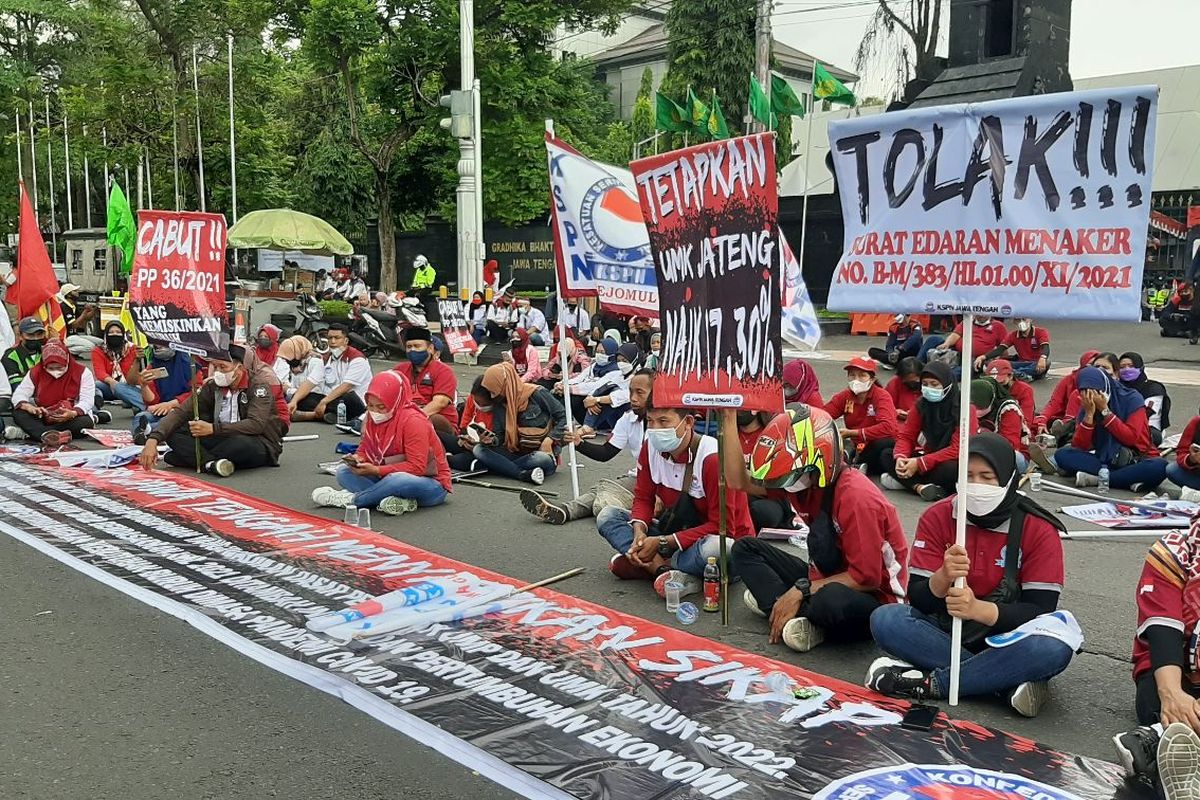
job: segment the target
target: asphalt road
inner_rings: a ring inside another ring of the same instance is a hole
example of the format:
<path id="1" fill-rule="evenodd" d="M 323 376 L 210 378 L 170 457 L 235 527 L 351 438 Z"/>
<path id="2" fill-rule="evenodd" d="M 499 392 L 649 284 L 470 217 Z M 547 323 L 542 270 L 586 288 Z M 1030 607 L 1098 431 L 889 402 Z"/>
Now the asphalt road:
<path id="1" fill-rule="evenodd" d="M 0 798 L 125 800 L 289 797 L 295 799 L 414 797 L 500 798 L 514 795 L 336 700 L 246 659 L 186 625 L 91 580 L 6 537 L 0 536 L 0 639 L 8 644 L 0 650 Z M 1132 594 L 1149 539 L 1065 542 L 1067 579 L 1062 605 L 1077 615 L 1087 636 L 1085 650 L 1052 685 L 1053 699 L 1037 720 L 1022 719 L 995 702 L 965 702 L 954 714 L 1088 756 L 1111 759 L 1111 733 L 1133 724 L 1129 657 L 1135 614 Z M 556 590 L 660 622 L 676 624 L 647 585 L 619 584 L 604 569 L 611 552 L 588 520 L 552 528 L 525 514 L 514 494 L 462 485 L 446 506 L 398 518 L 375 515 L 375 529 L 419 547 L 521 579 L 536 580 L 580 564 L 587 573 L 557 586 Z M 1071 363 L 1084 348 L 1141 349 L 1152 375 L 1155 366 L 1177 370 L 1178 380 L 1196 385 L 1170 385 L 1176 433 L 1197 410 L 1200 389 L 1185 371 L 1194 369 L 1200 352 L 1182 340 L 1159 338 L 1156 325 L 1051 324 L 1056 364 Z M 332 458 L 337 436 L 324 425 L 297 425 L 292 433 L 320 433 L 320 440 L 289 445 L 281 467 L 237 474 L 229 482 L 238 490 L 302 510 L 311 510 L 310 490 L 326 480 L 313 465 Z M 819 648 L 803 656 L 766 643 L 765 624 L 736 603 L 728 629 L 706 614 L 690 631 L 857 683 L 876 652 L 871 645 Z M 813 361 L 827 397 L 844 379 L 840 360 Z M 914 497 L 889 493 L 911 535 L 924 504 Z M 628 467 L 619 461 L 606 465 L 586 464 L 580 475 L 583 486 Z M 871 339 L 839 336 L 822 343 L 831 351 L 865 350 Z M 545 486 L 564 495 L 571 491 L 565 469 Z M 1051 380 L 1034 384 L 1039 405 L 1050 395 Z M 458 369 L 463 390 L 478 370 Z M 1053 495 L 1040 498 L 1051 508 L 1063 504 Z M 334 510 L 316 509 L 312 512 L 335 518 Z"/>

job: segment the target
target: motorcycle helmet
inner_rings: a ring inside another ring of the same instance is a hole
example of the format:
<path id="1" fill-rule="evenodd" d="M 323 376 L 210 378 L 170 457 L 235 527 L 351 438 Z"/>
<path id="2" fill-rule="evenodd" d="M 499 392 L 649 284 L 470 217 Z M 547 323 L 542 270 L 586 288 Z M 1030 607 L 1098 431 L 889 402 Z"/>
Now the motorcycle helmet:
<path id="1" fill-rule="evenodd" d="M 749 471 L 754 480 L 769 489 L 782 489 L 793 485 L 806 474 L 812 474 L 812 485 L 823 488 L 831 483 L 841 465 L 840 438 L 831 416 L 822 409 L 804 405 L 800 405 L 773 418 L 761 431 L 749 460 Z"/>

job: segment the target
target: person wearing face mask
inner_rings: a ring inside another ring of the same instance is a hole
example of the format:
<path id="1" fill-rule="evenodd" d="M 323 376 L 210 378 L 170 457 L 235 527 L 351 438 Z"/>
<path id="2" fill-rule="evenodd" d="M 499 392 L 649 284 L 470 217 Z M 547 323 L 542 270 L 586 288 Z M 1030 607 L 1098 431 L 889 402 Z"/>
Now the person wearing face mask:
<path id="1" fill-rule="evenodd" d="M 260 327 L 255 337 L 254 349 L 259 361 L 263 364 L 274 366 L 280 347 L 281 330 L 276 326 L 271 324 L 267 324 Z"/>
<path id="2" fill-rule="evenodd" d="M 491 432 L 494 425 L 494 413 L 495 409 L 491 395 L 482 385 L 482 375 L 476 377 L 468 393 L 460 414 L 460 430 L 453 435 L 438 431 L 438 436 L 445 450 L 450 467 L 457 472 L 486 472 L 477 463 L 473 452 L 475 445 L 479 443 L 482 432 Z"/>
<path id="3" fill-rule="evenodd" d="M 509 340 L 510 331 L 516 327 L 517 313 L 512 304 L 512 299 L 503 294 L 497 294 L 487 312 L 486 321 L 487 340 L 499 343 Z"/>
<path id="4" fill-rule="evenodd" d="M 891 490 L 911 490 L 928 502 L 939 500 L 954 492 L 958 475 L 959 419 L 961 398 L 958 384 L 954 381 L 951 367 L 943 362 L 933 362 L 925 366 L 921 374 L 921 398 L 900 429 L 893 450 L 883 450 L 880 461 L 882 487 Z M 968 431 L 972 434 L 979 428 L 973 408 Z"/>
<path id="5" fill-rule="evenodd" d="M 1008 395 L 1007 389 L 992 378 L 986 377 L 973 380 L 970 386 L 971 402 L 976 412 L 981 430 L 998 433 L 1014 448 L 1018 471 L 1025 473 L 1029 459 L 1029 431 L 1018 403 Z"/>
<path id="6" fill-rule="evenodd" d="M 804 359 L 794 359 L 784 364 L 782 372 L 782 378 L 784 393 L 784 400 L 786 405 L 800 404 L 823 408 L 824 402 L 821 397 L 818 379 L 812 367 Z"/>
<path id="7" fill-rule="evenodd" d="M 997 350 L 987 356 L 991 358 L 1002 357 L 1007 358 L 1010 351 L 1015 352 L 1015 357 L 1012 361 L 1012 367 L 1016 374 L 1026 380 L 1038 380 L 1045 377 L 1050 367 L 1050 335 L 1046 329 L 1035 326 L 1032 319 L 1022 318 L 1017 321 L 1017 329 L 1009 333 Z"/>
<path id="8" fill-rule="evenodd" d="M 376 508 L 383 513 L 395 516 L 423 507 L 442 505 L 451 491 L 451 474 L 444 449 L 429 419 L 415 402 L 411 387 L 405 377 L 394 371 L 386 371 L 374 377 L 367 391 L 367 413 L 361 442 L 350 463 L 339 467 L 335 477 L 341 489 L 324 486 L 316 488 L 312 494 L 313 503 L 320 506 L 342 508 L 351 505 L 361 508 Z"/>
<path id="9" fill-rule="evenodd" d="M 91 324 L 98 316 L 98 309 L 96 305 L 82 302 L 80 297 L 81 287 L 71 283 L 66 283 L 61 286 L 56 298 L 59 304 L 66 331 L 65 343 L 74 357 L 81 359 L 88 358 L 94 348 L 103 346 L 104 340 L 86 333 Z"/>
<path id="10" fill-rule="evenodd" d="M 795 515 L 785 498 L 762 496 L 748 493 L 748 503 L 751 517 L 756 533 L 766 528 L 785 529 L 795 529 L 794 519 Z M 763 431 L 775 416 L 769 412 L 761 412 L 742 410 L 736 412 L 734 421 L 738 444 L 738 451 L 741 455 L 744 463 L 748 464 L 750 459 L 758 444 Z"/>
<path id="11" fill-rule="evenodd" d="M 522 382 L 511 364 L 500 363 L 486 369 L 480 386 L 490 394 L 495 407 L 493 414 L 493 429 L 474 446 L 473 455 L 482 467 L 492 473 L 538 485 L 555 472 L 566 426 L 566 412 L 550 392 L 542 387 Z"/>
<path id="12" fill-rule="evenodd" d="M 510 341 L 510 350 L 502 356 L 512 363 L 522 380 L 529 383 L 538 383 L 544 376 L 539 350 L 531 344 L 529 334 L 523 329 L 518 328 L 513 331 Z"/>
<path id="13" fill-rule="evenodd" d="M 720 463 L 717 440 L 694 431 L 695 417 L 685 409 L 651 406 L 646 411 L 646 444 L 640 452 L 631 511 L 610 505 L 596 516 L 598 533 L 616 550 L 608 569 L 621 580 L 653 580 L 656 593 L 664 597 L 666 584 L 672 580 L 683 584 L 683 596 L 701 591 L 701 577 L 708 558 L 720 555 L 719 519 Z M 755 535 L 745 492 L 725 486 L 727 536 L 734 540 Z M 660 504 L 664 511 L 656 517 L 655 510 Z M 740 460 L 735 439 L 734 456 Z"/>
<path id="14" fill-rule="evenodd" d="M 883 606 L 871 615 L 871 632 L 886 656 L 875 661 L 868 670 L 865 686 L 886 695 L 923 700 L 938 700 L 948 696 L 952 619 L 963 620 L 963 650 L 960 678 L 961 697 L 1004 695 L 1016 713 L 1034 718 L 1050 695 L 1047 681 L 1064 671 L 1082 644 L 1083 634 L 1073 616 L 1057 607 L 1066 577 L 1060 533 L 1066 529 L 1051 513 L 1018 492 L 1019 476 L 1012 448 L 1000 435 L 984 432 L 969 439 L 968 481 L 964 489 L 967 520 L 965 547 L 956 544 L 956 497 L 947 498 L 922 513 L 910 553 L 908 605 Z M 966 579 L 962 589 L 953 585 L 958 578 Z"/>
<path id="15" fill-rule="evenodd" d="M 300 401 L 315 387 L 323 383 L 325 365 L 323 360 L 315 355 L 312 344 L 306 337 L 297 335 L 286 339 L 280 343 L 273 364 L 273 370 L 283 389 L 283 395 L 288 404 L 289 416 L 294 416 L 297 412 Z"/>
<path id="16" fill-rule="evenodd" d="M 591 319 L 587 310 L 581 306 L 577 299 L 568 299 L 560 311 L 560 319 L 573 334 L 578 337 L 587 334 L 591 326 Z"/>
<path id="17" fill-rule="evenodd" d="M 1100 467 L 1109 467 L 1110 486 L 1115 489 L 1129 489 L 1136 492 L 1152 491 L 1166 479 L 1167 462 L 1161 458 L 1151 438 L 1146 409 L 1141 394 L 1122 385 L 1097 367 L 1082 369 L 1077 379 L 1078 392 L 1081 408 L 1071 445 L 1058 449 L 1052 460 L 1058 470 L 1069 476 L 1074 475 L 1078 487 L 1097 486 Z"/>
<path id="18" fill-rule="evenodd" d="M 562 366 L 559 350 L 560 346 L 565 348 L 567 356 L 567 364 L 570 377 L 578 376 L 589 366 L 590 360 L 582 341 L 568 331 L 565 343 L 560 343 L 560 329 L 556 327 L 552 333 L 554 344 L 551 346 L 542 377 L 537 384 L 553 391 L 557 394 L 561 394 L 560 380 L 562 373 Z"/>
<path id="19" fill-rule="evenodd" d="M 629 384 L 630 407 L 617 422 L 608 441 L 602 444 L 585 441 L 579 428 L 564 435 L 564 443 L 574 443 L 579 454 L 599 462 L 608 462 L 624 451 L 630 455 L 634 464 L 624 476 L 614 479 L 603 479 L 577 499 L 559 503 L 534 490 L 521 491 L 520 497 L 523 507 L 531 514 L 552 525 L 563 525 L 573 520 L 599 515 L 603 509 L 611 506 L 628 510 L 632 504 L 637 469 L 636 464 L 644 442 L 645 415 L 650 399 L 654 378 L 654 371 L 643 369 L 632 374 Z"/>
<path id="20" fill-rule="evenodd" d="M 876 382 L 875 361 L 865 357 L 856 357 L 845 366 L 848 388 L 834 395 L 823 408 L 834 420 L 843 418 L 842 444 L 848 455 L 849 465 L 860 466 L 870 474 L 879 474 L 879 463 L 884 450 L 893 448 L 898 429 L 895 407 L 890 394 Z"/>
<path id="21" fill-rule="evenodd" d="M 328 357 L 324 359 L 322 381 L 309 389 L 308 382 L 302 382 L 289 403 L 297 410 L 291 415 L 292 421 L 314 421 L 336 424 L 336 409 L 341 402 L 346 404 L 347 420 L 358 420 L 365 412 L 365 391 L 372 377 L 371 365 L 362 352 L 349 346 L 348 329 L 344 323 L 333 323 L 327 328 L 326 335 L 329 348 Z"/>
<path id="22" fill-rule="evenodd" d="M 190 397 L 193 371 L 190 357 L 185 353 L 177 352 L 170 346 L 157 345 L 147 348 L 146 356 L 147 366 L 136 377 L 146 409 L 134 415 L 131 425 L 135 444 L 144 445 L 149 432 L 155 428 L 161 420 Z M 159 370 L 166 371 L 164 376 Z"/>
<path id="23" fill-rule="evenodd" d="M 1142 396 L 1146 408 L 1152 441 L 1157 446 L 1162 443 L 1164 431 L 1170 426 L 1171 400 L 1166 388 L 1161 382 L 1151 380 L 1146 373 L 1142 356 L 1135 352 L 1126 352 L 1119 357 L 1118 378 L 1123 385 L 1136 391 Z"/>
<path id="24" fill-rule="evenodd" d="M 896 366 L 897 374 L 890 380 L 886 388 L 887 392 L 892 399 L 898 423 L 902 423 L 906 421 L 921 396 L 921 373 L 925 365 L 914 357 L 902 359 Z"/>
<path id="25" fill-rule="evenodd" d="M 146 471 L 156 468 L 159 444 L 167 444 L 171 447 L 164 459 L 169 466 L 195 469 L 196 465 L 196 441 L 200 443 L 203 471 L 222 477 L 229 477 L 235 470 L 277 465 L 283 449 L 282 440 L 286 427 L 277 407 L 278 380 L 270 367 L 259 362 L 252 349 L 229 343 L 226 334 L 222 334 L 224 351 L 209 358 L 212 369 L 211 377 L 194 391 L 199 409 L 198 419 L 193 419 L 193 401 L 191 395 L 164 418 L 148 436 L 139 461 Z"/>
<path id="26" fill-rule="evenodd" d="M 1065 444 L 1073 433 L 1075 419 L 1079 411 L 1077 387 L 1076 383 L 1079 372 L 1083 369 L 1092 365 L 1101 352 L 1094 350 L 1088 350 L 1081 355 L 1078 368 L 1063 378 L 1056 384 L 1049 400 L 1034 418 L 1034 431 L 1038 434 L 1049 433 L 1057 438 L 1067 436 L 1061 443 Z"/>
<path id="27" fill-rule="evenodd" d="M 611 431 L 613 427 L 629 408 L 629 382 L 630 378 L 641 362 L 641 354 L 636 344 L 630 342 L 619 346 L 615 357 L 616 369 L 609 374 L 609 378 L 583 398 L 582 403 L 585 412 L 581 434 L 585 436 Z"/>
<path id="28" fill-rule="evenodd" d="M 121 322 L 114 320 L 106 324 L 104 331 L 104 345 L 93 349 L 91 356 L 91 365 L 99 398 L 104 401 L 119 401 L 138 412 L 147 410 L 140 387 L 132 380 L 137 369 L 138 350 L 128 340 L 125 329 Z"/>
<path id="29" fill-rule="evenodd" d="M 1019 405 L 1024 421 L 1031 426 L 1035 418 L 1035 400 L 1033 390 L 1027 382 L 1017 379 L 1013 364 L 1005 359 L 996 359 L 988 363 L 983 372 L 984 377 L 992 379 Z"/>
<path id="30" fill-rule="evenodd" d="M 868 356 L 890 370 L 903 358 L 915 357 L 920 353 L 923 341 L 922 327 L 908 314 L 897 314 L 889 328 L 884 348 L 868 348 Z"/>
<path id="31" fill-rule="evenodd" d="M 808 651 L 825 640 L 851 641 L 869 638 L 869 618 L 879 605 L 903 602 L 906 591 L 907 541 L 896 510 L 869 479 L 855 470 L 843 469 L 838 433 L 830 416 L 821 409 L 801 406 L 774 417 L 762 431 L 746 465 L 737 457 L 729 412 L 723 412 L 722 435 L 726 437 L 724 466 L 727 485 L 746 491 L 752 498 L 768 498 L 782 503 L 808 523 L 808 562 L 755 537 L 736 541 L 731 552 L 735 570 L 745 583 L 744 604 L 756 615 L 769 618 L 769 642 L 780 642 L 799 653 Z"/>
<path id="32" fill-rule="evenodd" d="M 516 328 L 524 330 L 528 334 L 530 342 L 534 345 L 539 347 L 545 344 L 545 335 L 548 328 L 546 318 L 542 311 L 534 307 L 528 298 L 520 298 L 517 302 L 517 319 Z"/>
<path id="33" fill-rule="evenodd" d="M 971 360 L 974 372 L 981 371 L 988 354 L 997 350 L 1008 336 L 1008 330 L 1002 321 L 985 316 L 974 316 L 973 321 L 974 327 L 973 331 Z M 954 351 L 958 353 L 958 363 L 962 361 L 961 355 L 963 327 L 964 323 L 960 322 L 951 334 L 944 338 L 937 335 L 926 337 L 919 356 L 922 361 L 927 363 L 932 359 L 945 360 L 947 353 Z"/>
<path id="34" fill-rule="evenodd" d="M 41 360 L 41 352 L 46 342 L 46 330 L 43 322 L 35 317 L 27 317 L 19 321 L 17 328 L 18 338 L 17 344 L 4 352 L 0 359 L 6 374 L 10 392 L 16 389 L 28 373 Z"/>
<path id="35" fill-rule="evenodd" d="M 410 328 L 405 334 L 406 360 L 399 362 L 393 369 L 410 381 L 416 399 L 439 433 L 452 435 L 458 432 L 459 418 L 456 404 L 457 394 L 457 379 L 451 367 L 440 360 L 433 344 L 431 332 L 425 328 Z"/>
<path id="36" fill-rule="evenodd" d="M 607 384 L 615 381 L 621 374 L 617 358 L 620 345 L 615 339 L 606 337 L 597 345 L 595 354 L 591 363 L 577 375 L 567 381 L 569 400 L 569 408 L 575 421 L 582 423 L 588 412 L 584 400 L 594 394 Z M 554 385 L 555 394 L 562 396 L 563 388 L 561 382 Z"/>
<path id="37" fill-rule="evenodd" d="M 658 369 L 661 357 L 662 335 L 660 331 L 654 331 L 650 337 L 650 349 L 647 353 L 643 363 L 646 368 L 654 370 Z"/>
<path id="38" fill-rule="evenodd" d="M 490 304 L 485 302 L 485 295 L 481 292 L 477 291 L 472 294 L 471 300 L 465 304 L 464 313 L 476 344 L 481 344 L 487 336 L 487 317 Z"/>
<path id="39" fill-rule="evenodd" d="M 60 446 L 81 435 L 83 430 L 112 421 L 108 411 L 94 411 L 95 383 L 91 372 L 73 357 L 61 341 L 52 338 L 42 348 L 40 362 L 31 368 L 13 392 L 12 399 L 14 422 L 27 436 L 48 446 Z"/>
<path id="40" fill-rule="evenodd" d="M 1178 287 L 1160 313 L 1159 322 L 1162 336 L 1169 337 L 1177 337 L 1188 336 L 1193 345 L 1196 341 L 1193 322 L 1195 302 L 1193 285 L 1185 282 Z"/>

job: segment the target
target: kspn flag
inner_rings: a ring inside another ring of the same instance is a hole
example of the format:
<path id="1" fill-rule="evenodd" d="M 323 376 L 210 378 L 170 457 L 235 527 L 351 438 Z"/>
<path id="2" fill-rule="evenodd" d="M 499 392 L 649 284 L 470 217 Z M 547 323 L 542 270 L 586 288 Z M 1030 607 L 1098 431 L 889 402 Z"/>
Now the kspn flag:
<path id="1" fill-rule="evenodd" d="M 179 351 L 202 356 L 211 356 L 222 352 L 219 341 L 221 331 L 227 321 L 225 306 L 224 269 L 227 230 L 223 215 L 195 212 L 147 211 L 140 211 L 130 287 L 129 306 L 139 330 L 153 343 L 169 344 Z"/>
<path id="2" fill-rule="evenodd" d="M 781 229 L 779 234 L 782 262 L 782 315 L 781 334 L 788 342 L 815 350 L 820 342 L 822 334 L 815 307 L 812 303 L 803 275 L 801 266 Z"/>
<path id="3" fill-rule="evenodd" d="M 655 403 L 667 406 L 737 408 L 768 411 L 782 411 L 781 289 L 777 193 L 773 134 L 766 133 L 705 144 L 642 159 L 631 164 L 650 238 L 659 290 L 663 349 L 654 389 Z"/>
<path id="4" fill-rule="evenodd" d="M 639 208 L 632 176 L 628 170 L 592 161 L 561 141 L 548 136 L 546 141 L 552 197 L 552 220 L 560 294 L 565 299 L 596 295 L 602 307 L 623 314 L 658 317 L 658 295 L 647 230 Z"/>
<path id="5" fill-rule="evenodd" d="M 1148 227 L 1158 87 L 1142 86 L 1037 96 L 970 105 L 945 106 L 830 122 L 830 140 L 845 218 L 845 252 L 835 271 L 828 308 L 847 311 L 945 313 L 969 311 L 1007 317 L 1137 320 Z"/>

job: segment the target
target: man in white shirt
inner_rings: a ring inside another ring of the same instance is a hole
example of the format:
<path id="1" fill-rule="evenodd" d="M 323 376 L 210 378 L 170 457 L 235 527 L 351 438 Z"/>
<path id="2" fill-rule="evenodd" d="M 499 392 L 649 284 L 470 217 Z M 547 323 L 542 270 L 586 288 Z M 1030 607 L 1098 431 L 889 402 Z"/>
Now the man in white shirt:
<path id="1" fill-rule="evenodd" d="M 547 322 L 544 314 L 541 310 L 534 308 L 528 298 L 519 298 L 518 303 L 518 318 L 517 327 L 525 329 L 529 335 L 531 344 L 539 347 L 545 345 L 545 337 L 547 330 Z"/>
<path id="2" fill-rule="evenodd" d="M 337 424 L 337 406 L 343 402 L 346 407 L 346 418 L 348 422 L 362 416 L 366 412 L 365 395 L 373 375 L 369 361 L 360 351 L 349 346 L 347 325 L 333 322 L 326 331 L 330 354 L 324 365 L 323 378 L 319 385 L 311 386 L 308 381 L 303 381 L 288 404 L 297 410 L 292 414 L 292 421 L 323 421 L 329 424 Z"/>
<path id="3" fill-rule="evenodd" d="M 586 309 L 579 305 L 577 300 L 572 299 L 566 301 L 564 306 L 560 308 L 559 317 L 560 321 L 565 323 L 566 327 L 574 332 L 577 337 L 583 340 L 589 335 L 591 323 L 590 316 Z"/>

